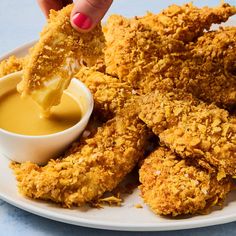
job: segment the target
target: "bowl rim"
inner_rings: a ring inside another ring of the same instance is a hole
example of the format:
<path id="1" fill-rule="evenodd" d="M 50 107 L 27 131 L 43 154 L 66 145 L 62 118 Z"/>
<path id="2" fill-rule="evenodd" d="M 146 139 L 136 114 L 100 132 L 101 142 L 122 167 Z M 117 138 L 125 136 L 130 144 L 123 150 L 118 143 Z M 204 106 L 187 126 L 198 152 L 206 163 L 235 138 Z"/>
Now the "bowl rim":
<path id="1" fill-rule="evenodd" d="M 88 102 L 88 106 L 87 110 L 83 115 L 81 119 L 74 125 L 66 129 L 55 133 L 44 135 L 28 135 L 20 134 L 5 130 L 5 129 L 0 128 L 0 134 L 1 136 L 1 132 L 6 135 L 14 137 L 16 137 L 24 139 L 45 139 L 54 138 L 58 136 L 62 136 L 67 134 L 80 127 L 89 120 L 90 117 L 92 113 L 94 106 L 94 100 L 92 95 L 90 91 L 86 85 L 78 79 L 74 77 L 73 76 L 70 83 L 74 83 L 78 85 L 84 91 L 86 95 L 86 99 Z M 0 82 L 8 79 L 15 75 L 19 75 L 18 76 L 22 74 L 22 71 L 16 71 L 18 72 L 11 73 L 0 78 Z"/>

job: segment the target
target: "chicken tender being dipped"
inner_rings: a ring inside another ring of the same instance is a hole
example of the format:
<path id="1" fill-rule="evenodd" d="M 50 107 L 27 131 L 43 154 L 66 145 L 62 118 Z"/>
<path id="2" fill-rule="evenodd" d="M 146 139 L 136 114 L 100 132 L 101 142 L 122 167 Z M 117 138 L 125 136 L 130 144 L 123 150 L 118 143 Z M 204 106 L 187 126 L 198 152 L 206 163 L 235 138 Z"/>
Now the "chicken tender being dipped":
<path id="1" fill-rule="evenodd" d="M 63 90 L 67 88 L 73 75 L 78 72 L 81 64 L 85 64 L 89 66 L 93 65 L 102 54 L 102 50 L 104 43 L 104 37 L 101 30 L 101 26 L 97 26 L 95 29 L 88 33 L 80 33 L 73 29 L 70 23 L 70 15 L 73 5 L 69 5 L 58 12 L 52 10 L 47 24 L 41 34 L 39 41 L 31 51 L 29 57 L 27 65 L 24 68 L 22 81 L 18 86 L 18 90 L 24 95 L 30 95 L 42 108 L 45 112 L 49 111 L 52 106 L 59 104 Z"/>

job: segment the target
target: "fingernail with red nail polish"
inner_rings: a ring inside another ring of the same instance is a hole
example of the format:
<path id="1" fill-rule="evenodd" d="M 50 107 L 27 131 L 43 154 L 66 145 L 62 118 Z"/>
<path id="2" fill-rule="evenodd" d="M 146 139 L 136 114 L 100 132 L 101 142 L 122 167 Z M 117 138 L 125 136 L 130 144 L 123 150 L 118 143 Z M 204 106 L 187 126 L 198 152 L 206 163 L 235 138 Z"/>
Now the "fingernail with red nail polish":
<path id="1" fill-rule="evenodd" d="M 73 22 L 78 28 L 83 29 L 89 29 L 92 25 L 92 20 L 90 19 L 91 18 L 82 13 L 77 13 L 73 16 L 72 20 Z"/>

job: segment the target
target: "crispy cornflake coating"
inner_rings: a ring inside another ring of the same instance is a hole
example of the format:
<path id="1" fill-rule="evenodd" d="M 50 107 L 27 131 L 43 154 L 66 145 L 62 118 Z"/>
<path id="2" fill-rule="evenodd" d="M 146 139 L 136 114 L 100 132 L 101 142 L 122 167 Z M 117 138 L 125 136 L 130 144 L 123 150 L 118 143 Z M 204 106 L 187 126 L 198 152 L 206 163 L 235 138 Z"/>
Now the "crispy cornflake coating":
<path id="1" fill-rule="evenodd" d="M 102 69 L 97 65 L 91 68 L 82 67 L 76 77 L 86 84 L 93 94 L 95 105 L 95 118 L 102 116 L 107 122 L 98 128 L 92 119 L 78 142 L 74 143 L 64 156 L 56 160 L 52 160 L 46 165 L 42 167 L 29 162 L 21 164 L 13 163 L 11 166 L 17 178 L 19 190 L 23 195 L 36 199 L 51 200 L 66 207 L 77 206 L 96 200 L 106 192 L 114 189 L 134 167 L 140 159 L 144 158 L 151 129 L 166 147 L 160 147 L 147 158 L 141 168 L 140 175 L 142 197 L 155 213 L 172 216 L 198 213 L 208 210 L 215 205 L 220 205 L 231 188 L 231 180 L 227 175 L 235 176 L 236 152 L 236 118 L 229 115 L 227 111 L 218 108 L 214 105 L 207 105 L 194 97 L 228 108 L 235 105 L 235 27 L 221 29 L 213 32 L 202 33 L 210 28 L 211 24 L 224 22 L 232 15 L 236 13 L 236 8 L 223 3 L 220 7 L 199 9 L 190 4 L 180 7 L 173 5 L 156 16 L 150 13 L 146 16 L 129 19 L 114 14 L 103 29 L 106 40 L 106 46 L 103 55 L 104 37 L 100 26 L 87 35 L 74 32 L 68 19 L 73 5 L 68 6 L 58 13 L 52 12 L 49 22 L 42 34 L 40 41 L 32 51 L 29 63 L 25 69 L 25 78 L 21 85 L 22 90 L 29 92 L 42 91 L 44 100 L 44 84 L 52 89 L 57 78 L 66 78 L 63 87 L 77 71 L 81 60 L 86 66 L 91 66 L 102 57 Z M 137 98 L 140 94 L 145 96 Z"/>
<path id="2" fill-rule="evenodd" d="M 167 93 L 157 91 L 141 97 L 140 103 L 141 111 L 139 114 L 139 118 L 143 120 L 152 131 L 157 135 L 158 135 L 165 130 L 178 124 L 183 118 L 183 117 L 188 115 L 192 112 L 195 107 L 201 103 L 200 101 L 196 99 L 190 94 L 182 93 L 178 91 Z"/>
<path id="3" fill-rule="evenodd" d="M 132 88 L 129 84 L 124 82 L 120 82 L 117 78 L 104 74 L 101 72 L 97 71 L 93 68 L 83 67 L 75 77 L 82 81 L 90 90 L 93 96 L 95 105 L 95 112 L 98 112 L 99 114 L 107 119 L 113 117 L 115 113 L 122 109 L 127 102 L 135 97 L 136 91 L 132 89 Z"/>
<path id="4" fill-rule="evenodd" d="M 4 60 L 0 62 L 0 78 L 11 73 L 16 72 L 22 70 L 24 61 L 24 58 L 18 58 L 15 56 L 10 56 L 9 58 Z"/>
<path id="5" fill-rule="evenodd" d="M 158 14 L 148 13 L 146 16 L 138 18 L 143 24 L 147 24 L 160 34 L 163 35 L 169 35 L 173 38 L 182 41 L 186 43 L 191 42 L 203 34 L 204 30 L 209 30 L 212 24 L 219 24 L 228 20 L 228 18 L 236 13 L 236 7 L 230 5 L 226 3 L 214 8 L 205 7 L 201 8 L 194 7 L 192 3 L 189 3 L 182 6 L 179 6 L 174 4 L 169 7 Z"/>
<path id="6" fill-rule="evenodd" d="M 123 111 L 113 119 L 107 122 L 103 127 L 99 128 L 96 134 L 92 138 L 85 140 L 85 145 L 83 144 L 77 148 L 77 152 L 62 159 L 52 160 L 45 166 L 41 167 L 31 163 L 11 164 L 17 178 L 20 192 L 26 196 L 37 199 L 51 200 L 55 202 L 60 203 L 67 207 L 74 205 L 79 206 L 96 199 L 101 196 L 104 192 L 113 190 L 125 176 L 131 171 L 138 161 L 143 155 L 146 145 L 147 133 L 146 126 L 138 119 L 136 111 L 127 106 Z"/>
<path id="7" fill-rule="evenodd" d="M 207 105 L 203 103 L 193 99 L 193 101 L 178 99 L 178 92 L 167 94 L 156 92 L 145 97 L 141 106 L 141 112 L 139 116 L 153 131 L 157 135 L 159 135 L 160 141 L 184 158 L 190 158 L 202 163 L 206 162 L 215 167 L 219 172 L 218 179 L 225 177 L 226 174 L 232 175 L 236 175 L 236 119 L 230 117 L 228 112 L 213 105 Z M 182 98 L 185 94 L 181 92 L 181 96 Z"/>
<path id="8" fill-rule="evenodd" d="M 181 7 L 174 6 L 170 7 L 171 11 L 176 8 L 180 9 L 177 17 L 181 18 L 178 24 L 185 19 L 186 21 L 182 26 L 185 31 L 188 27 L 184 28 L 184 24 L 187 24 L 189 15 L 196 13 L 196 18 L 202 13 L 202 18 L 198 17 L 202 24 L 191 23 L 191 29 L 190 34 L 195 34 L 194 38 L 197 42 L 189 41 L 189 44 L 184 44 L 181 38 L 175 37 L 170 33 L 163 34 L 154 29 L 151 24 L 145 23 L 146 17 L 142 18 L 129 19 L 116 15 L 110 17 L 104 31 L 107 46 L 105 50 L 105 58 L 106 72 L 117 77 L 122 81 L 127 82 L 144 94 L 154 90 L 161 90 L 172 91 L 175 87 L 191 93 L 209 103 L 213 102 L 224 108 L 230 109 L 236 105 L 235 58 L 236 43 L 235 38 L 236 27 L 221 28 L 220 30 L 206 33 L 199 37 L 204 29 L 208 29 L 213 22 L 218 23 L 225 20 L 231 15 L 235 13 L 235 8 L 225 4 L 220 7 L 214 8 L 205 8 L 199 9 L 189 5 Z M 155 16 L 163 16 L 164 13 Z M 175 16 L 172 21 L 176 22 Z M 205 28 L 203 27 L 205 22 Z"/>
<path id="9" fill-rule="evenodd" d="M 111 75 L 116 76 L 122 81 L 129 82 L 135 88 L 145 88 L 149 78 L 156 79 L 156 73 L 154 65 L 167 54 L 181 52 L 185 50 L 184 45 L 182 42 L 176 40 L 166 36 L 161 36 L 155 31 L 147 25 L 142 24 L 141 22 L 135 19 L 130 20 L 118 15 L 113 15 L 108 20 L 107 24 L 104 28 L 104 32 L 106 40 L 105 58 L 106 72 Z"/>
<path id="10" fill-rule="evenodd" d="M 205 33 L 202 37 L 200 37 L 196 43 L 190 46 L 194 48 L 191 51 L 191 58 L 183 62 L 182 68 L 179 80 L 176 83 L 176 87 L 190 92 L 199 98 L 207 102 L 213 102 L 222 107 L 229 108 L 236 106 L 236 31 L 236 27 L 228 27 L 226 28 L 222 28 L 217 31 Z"/>
<path id="11" fill-rule="evenodd" d="M 214 103 L 223 108 L 230 109 L 234 108 L 236 105 L 236 56 L 235 52 L 236 48 L 236 27 L 228 27 L 224 28 L 220 28 L 218 31 L 207 32 L 194 43 L 188 44 L 186 51 L 182 53 L 165 55 L 154 67 L 157 78 L 161 78 L 162 79 L 150 80 L 146 84 L 146 90 L 152 91 L 156 89 L 160 89 L 165 88 L 170 91 L 174 88 L 177 88 L 190 93 L 208 103 Z"/>
<path id="12" fill-rule="evenodd" d="M 39 42 L 34 47 L 31 51 L 28 62 L 24 69 L 23 79 L 18 88 L 23 94 L 29 94 L 45 109 L 53 105 L 59 104 L 62 92 L 66 89 L 72 77 L 79 70 L 81 62 L 90 66 L 94 64 L 98 58 L 102 56 L 102 51 L 104 43 L 104 38 L 100 24 L 95 29 L 88 33 L 79 33 L 70 25 L 70 14 L 73 7 L 72 3 L 58 12 L 54 11 L 51 11 L 48 23 L 43 30 L 40 36 Z"/>
<path id="13" fill-rule="evenodd" d="M 196 159 L 201 159 L 214 166 L 219 170 L 219 179 L 226 174 L 232 175 L 236 175 L 236 170 L 235 166 L 236 162 L 236 120 L 230 119 L 229 114 L 225 111 L 212 106 L 207 107 L 209 108 L 205 108 L 198 107 L 197 110 L 192 113 L 172 128 L 166 130 L 159 135 L 161 142 L 163 142 L 182 157 L 188 157 Z"/>
<path id="14" fill-rule="evenodd" d="M 174 216 L 188 214 L 204 213 L 210 210 L 212 206 L 217 205 L 222 205 L 222 204 L 227 194 L 231 189 L 232 183 L 228 177 L 218 181 L 216 175 L 211 173 L 198 166 L 183 160 L 167 148 L 163 147 L 160 147 L 147 158 L 145 160 L 139 171 L 141 186 L 140 184 L 141 195 L 147 205 L 157 214 Z"/>

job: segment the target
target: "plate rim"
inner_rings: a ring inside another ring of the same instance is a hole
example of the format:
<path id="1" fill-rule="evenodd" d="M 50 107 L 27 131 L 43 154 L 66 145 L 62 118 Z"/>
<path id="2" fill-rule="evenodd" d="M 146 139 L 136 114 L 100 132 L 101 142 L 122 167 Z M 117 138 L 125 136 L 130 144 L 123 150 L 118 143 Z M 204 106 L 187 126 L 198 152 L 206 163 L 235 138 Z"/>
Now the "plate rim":
<path id="1" fill-rule="evenodd" d="M 145 223 L 145 225 L 140 224 L 140 223 L 136 225 L 132 223 L 120 223 L 112 222 L 114 223 L 107 222 L 91 219 L 87 219 L 79 217 L 63 215 L 63 216 L 50 210 L 44 209 L 38 206 L 33 205 L 22 201 L 23 200 L 17 200 L 12 197 L 0 192 L 0 199 L 16 207 L 36 215 L 52 220 L 73 225 L 97 229 L 111 230 L 122 231 L 131 231 L 135 232 L 142 231 L 168 231 L 190 229 L 199 228 L 204 227 L 223 224 L 232 222 L 236 221 L 236 214 L 231 214 L 224 216 L 218 216 L 211 219 L 196 219 L 198 220 L 185 223 L 185 221 L 171 222 L 165 223 L 160 222 L 156 223 Z M 0 56 L 0 61 L 5 59 L 10 56 L 29 49 L 31 47 L 38 41 L 36 40 L 29 42 L 17 47 L 14 49 Z"/>
<path id="2" fill-rule="evenodd" d="M 117 222 L 109 223 L 103 223 L 102 221 L 94 220 L 90 220 L 79 217 L 71 216 L 67 216 L 63 215 L 63 219 L 58 213 L 53 213 L 53 211 L 43 209 L 37 206 L 30 205 L 21 201 L 17 201 L 10 197 L 0 193 L 0 199 L 18 208 L 26 211 L 33 214 L 52 220 L 73 225 L 97 229 L 111 230 L 120 231 L 130 231 L 134 232 L 147 231 L 171 231 L 189 229 L 200 228 L 210 226 L 214 226 L 234 222 L 236 219 L 236 214 L 218 217 L 217 219 L 214 218 L 206 220 L 207 219 L 201 219 L 194 222 L 194 221 L 188 224 L 185 222 L 178 221 L 180 222 L 165 223 L 163 227 L 160 222 L 156 224 L 152 223 L 143 225 L 138 225 L 127 223 L 115 223 Z"/>

